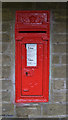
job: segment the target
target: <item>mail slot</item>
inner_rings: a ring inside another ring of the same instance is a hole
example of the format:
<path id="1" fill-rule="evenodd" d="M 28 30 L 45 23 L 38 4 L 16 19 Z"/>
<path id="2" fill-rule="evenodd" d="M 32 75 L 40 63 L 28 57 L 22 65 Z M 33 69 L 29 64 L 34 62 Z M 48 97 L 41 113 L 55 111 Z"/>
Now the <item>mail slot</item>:
<path id="1" fill-rule="evenodd" d="M 23 103 L 40 102 L 48 102 L 49 100 L 49 48 L 50 30 L 50 23 L 49 19 L 50 19 L 49 15 L 49 11 L 16 11 L 15 31 L 15 99 L 16 103 Z"/>

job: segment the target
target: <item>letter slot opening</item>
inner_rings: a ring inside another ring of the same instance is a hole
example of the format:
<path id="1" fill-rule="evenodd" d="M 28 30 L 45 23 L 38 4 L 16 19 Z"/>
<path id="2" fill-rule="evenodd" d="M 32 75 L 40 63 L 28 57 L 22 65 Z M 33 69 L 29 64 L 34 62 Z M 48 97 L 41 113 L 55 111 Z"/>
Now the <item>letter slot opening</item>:
<path id="1" fill-rule="evenodd" d="M 19 31 L 19 33 L 46 33 L 46 31 Z"/>

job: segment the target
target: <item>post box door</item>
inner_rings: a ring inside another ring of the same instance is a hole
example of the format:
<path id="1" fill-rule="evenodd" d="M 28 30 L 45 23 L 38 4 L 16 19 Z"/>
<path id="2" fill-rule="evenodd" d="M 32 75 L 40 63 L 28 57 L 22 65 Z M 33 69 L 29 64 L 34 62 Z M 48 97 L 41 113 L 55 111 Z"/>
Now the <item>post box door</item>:
<path id="1" fill-rule="evenodd" d="M 37 96 L 39 95 L 41 96 L 43 92 L 42 89 L 43 91 L 43 85 L 42 81 L 43 83 L 43 77 L 42 79 L 43 75 L 43 72 L 42 74 L 43 70 L 43 44 L 37 43 L 25 43 L 27 44 L 22 44 L 22 94 L 23 96 L 28 95 L 34 96 L 37 95 Z"/>

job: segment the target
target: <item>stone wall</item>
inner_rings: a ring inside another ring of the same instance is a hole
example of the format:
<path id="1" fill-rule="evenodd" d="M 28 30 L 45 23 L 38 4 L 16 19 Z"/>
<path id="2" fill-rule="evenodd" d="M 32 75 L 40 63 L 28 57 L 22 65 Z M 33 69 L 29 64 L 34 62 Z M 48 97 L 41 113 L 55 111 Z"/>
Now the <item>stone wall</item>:
<path id="1" fill-rule="evenodd" d="M 54 118 L 65 118 L 66 116 L 66 103 L 68 103 L 68 101 L 66 101 L 66 3 L 36 3 L 38 2 L 34 3 L 28 2 L 30 3 L 21 2 L 23 3 L 2 3 L 2 44 L 2 50 L 0 53 L 0 57 L 2 54 L 2 79 L 0 77 L 0 82 L 2 81 L 2 117 L 13 118 Z M 15 14 L 16 10 L 50 10 L 50 73 L 49 96 L 49 102 L 47 103 L 43 103 L 37 104 L 39 103 L 27 104 L 16 104 L 15 101 Z M 1 47 L 1 42 L 0 45 Z M 1 35 L 1 31 L 0 33 Z M 1 67 L 1 63 L 0 65 Z M 68 56 L 68 53 L 67 54 Z"/>

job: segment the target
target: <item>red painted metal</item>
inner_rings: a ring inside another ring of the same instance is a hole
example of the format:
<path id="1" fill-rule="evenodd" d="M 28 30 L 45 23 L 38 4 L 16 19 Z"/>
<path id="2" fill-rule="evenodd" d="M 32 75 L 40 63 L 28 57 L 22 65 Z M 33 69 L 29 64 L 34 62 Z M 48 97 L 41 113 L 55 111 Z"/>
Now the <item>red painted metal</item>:
<path id="1" fill-rule="evenodd" d="M 49 15 L 49 11 L 16 11 L 16 15 L 15 30 L 15 99 L 16 103 L 22 103 L 39 102 L 48 102 L 49 98 L 49 44 L 50 34 L 50 30 L 49 25 L 50 27 L 50 20 L 49 22 L 50 17 Z M 37 65 L 35 66 L 27 66 L 27 50 L 26 45 L 28 44 L 36 44 L 37 46 Z"/>

